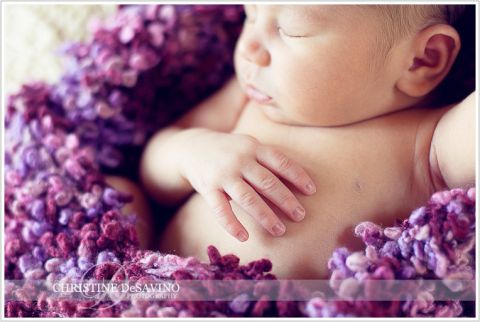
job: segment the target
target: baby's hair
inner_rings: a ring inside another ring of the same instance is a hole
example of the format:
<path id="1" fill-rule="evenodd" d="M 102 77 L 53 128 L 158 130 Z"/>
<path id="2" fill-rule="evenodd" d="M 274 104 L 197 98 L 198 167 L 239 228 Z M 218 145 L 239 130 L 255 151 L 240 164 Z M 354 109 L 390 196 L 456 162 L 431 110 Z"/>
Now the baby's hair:
<path id="1" fill-rule="evenodd" d="M 384 20 L 384 31 L 378 41 L 378 50 L 380 59 L 385 59 L 393 45 L 399 40 L 406 36 L 419 31 L 428 26 L 439 23 L 444 23 L 450 25 L 456 29 L 459 34 L 461 42 L 461 49 L 454 64 L 446 77 L 429 96 L 428 104 L 433 106 L 449 104 L 460 101 L 475 89 L 475 5 L 376 5 L 373 6 Z"/>
<path id="2" fill-rule="evenodd" d="M 455 23 L 465 10 L 466 5 L 375 5 L 375 9 L 379 11 L 382 18 L 385 22 L 384 27 L 385 27 L 384 38 L 390 46 L 394 44 L 396 40 L 401 39 L 402 37 L 420 30 L 430 25 L 438 23 L 445 23 L 451 25 Z"/>

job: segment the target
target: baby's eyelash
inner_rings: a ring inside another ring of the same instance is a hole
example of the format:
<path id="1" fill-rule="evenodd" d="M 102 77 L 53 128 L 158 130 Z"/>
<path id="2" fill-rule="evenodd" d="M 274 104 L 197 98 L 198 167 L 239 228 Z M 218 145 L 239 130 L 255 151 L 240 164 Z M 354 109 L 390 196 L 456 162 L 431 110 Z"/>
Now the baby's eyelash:
<path id="1" fill-rule="evenodd" d="M 282 34 L 287 37 L 292 38 L 304 38 L 307 36 L 301 35 L 290 35 L 284 32 L 282 28 L 279 26 L 277 26 L 277 29 L 280 34 Z"/>

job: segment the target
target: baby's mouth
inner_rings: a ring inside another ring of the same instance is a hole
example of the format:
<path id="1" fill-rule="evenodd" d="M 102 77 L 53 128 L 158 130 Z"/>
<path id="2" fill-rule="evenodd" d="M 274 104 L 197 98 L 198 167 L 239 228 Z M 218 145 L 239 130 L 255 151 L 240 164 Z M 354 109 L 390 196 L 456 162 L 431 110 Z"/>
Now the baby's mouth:
<path id="1" fill-rule="evenodd" d="M 269 96 L 259 90 L 253 86 L 249 84 L 247 84 L 245 91 L 246 95 L 251 99 L 259 103 L 263 104 L 267 104 L 271 102 L 273 98 Z"/>

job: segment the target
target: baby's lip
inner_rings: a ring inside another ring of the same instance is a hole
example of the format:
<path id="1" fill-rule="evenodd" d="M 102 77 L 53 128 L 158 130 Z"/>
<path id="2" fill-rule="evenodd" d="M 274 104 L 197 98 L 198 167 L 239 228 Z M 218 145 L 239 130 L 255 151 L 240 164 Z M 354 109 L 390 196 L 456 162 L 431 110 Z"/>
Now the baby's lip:
<path id="1" fill-rule="evenodd" d="M 264 104 L 268 103 L 272 101 L 272 97 L 269 96 L 262 92 L 252 85 L 247 83 L 246 87 L 245 92 L 247 96 L 251 99 L 260 103 Z"/>

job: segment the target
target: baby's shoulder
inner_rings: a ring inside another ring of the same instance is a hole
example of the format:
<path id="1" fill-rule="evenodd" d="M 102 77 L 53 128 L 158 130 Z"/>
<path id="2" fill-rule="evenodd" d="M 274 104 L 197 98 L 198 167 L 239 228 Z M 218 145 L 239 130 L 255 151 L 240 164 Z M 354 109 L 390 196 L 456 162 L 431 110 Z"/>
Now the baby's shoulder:
<path id="1" fill-rule="evenodd" d="M 432 108 L 426 107 L 418 107 L 406 109 L 386 116 L 382 121 L 395 126 L 409 132 L 415 131 L 419 139 L 433 135 L 436 126 L 440 120 L 454 105 L 447 105 L 445 106 Z"/>
<path id="2" fill-rule="evenodd" d="M 436 128 L 444 114 L 447 113 L 454 105 L 449 105 L 438 108 L 424 108 L 412 110 L 412 121 L 416 122 L 414 139 L 413 176 L 418 185 L 423 186 L 426 193 L 430 194 L 439 189 L 439 187 L 445 187 L 445 183 L 437 169 L 435 160 L 432 161 L 431 155 L 432 147 L 432 142 Z"/>

